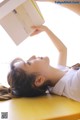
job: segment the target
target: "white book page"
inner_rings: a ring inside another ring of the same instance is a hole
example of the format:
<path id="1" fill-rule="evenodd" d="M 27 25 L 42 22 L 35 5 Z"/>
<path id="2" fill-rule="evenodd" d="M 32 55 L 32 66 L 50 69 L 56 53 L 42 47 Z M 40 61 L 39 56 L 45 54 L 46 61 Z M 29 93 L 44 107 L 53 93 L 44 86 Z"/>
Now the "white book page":
<path id="1" fill-rule="evenodd" d="M 21 24 L 21 21 L 17 19 L 16 15 L 12 12 L 10 13 L 0 21 L 2 26 L 6 31 L 8 34 L 12 39 L 15 43 L 17 45 L 22 42 L 22 41 L 28 37 L 28 35 L 23 26 L 23 24 Z"/>
<path id="2" fill-rule="evenodd" d="M 39 8 L 36 6 L 34 5 L 36 5 L 35 2 L 34 2 L 31 0 L 26 0 L 26 2 L 20 5 L 10 13 L 2 19 L 1 19 L 0 23 L 6 31 L 10 36 L 12 39 L 16 44 L 17 45 L 19 44 L 29 36 L 33 31 L 33 29 L 31 29 L 31 26 L 36 25 L 40 25 L 44 23 L 44 20 L 41 13 Z"/>
<path id="3" fill-rule="evenodd" d="M 0 20 L 7 15 L 13 10 L 20 5 L 25 2 L 27 1 L 25 0 L 4 0 L 4 1 L 0 3 Z"/>

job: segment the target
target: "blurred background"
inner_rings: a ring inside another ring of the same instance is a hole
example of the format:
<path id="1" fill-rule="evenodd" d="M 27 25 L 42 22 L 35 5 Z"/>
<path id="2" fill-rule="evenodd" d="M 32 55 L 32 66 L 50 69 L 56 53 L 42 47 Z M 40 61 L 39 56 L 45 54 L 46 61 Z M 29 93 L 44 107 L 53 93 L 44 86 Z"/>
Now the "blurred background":
<path id="1" fill-rule="evenodd" d="M 68 9 L 61 6 L 57 4 L 53 3 L 37 2 L 37 4 L 38 4 L 42 14 L 45 20 L 45 22 L 44 24 L 49 27 L 62 42 L 66 45 L 68 49 L 67 66 L 70 66 L 78 62 L 80 62 L 80 26 L 80 16 L 77 14 Z M 16 46 L 15 44 L 6 32 L 2 27 L 0 24 L 0 83 L 6 85 L 7 87 L 7 75 L 9 71 L 9 65 L 12 60 L 16 57 L 20 57 L 24 59 L 27 59 L 33 55 L 40 56 L 48 56 L 50 59 L 50 64 L 55 67 L 56 67 L 57 63 L 58 55 L 58 53 L 55 47 L 50 40 L 46 33 L 44 33 L 44 32 L 32 37 L 29 37 L 23 41 L 20 45 Z"/>

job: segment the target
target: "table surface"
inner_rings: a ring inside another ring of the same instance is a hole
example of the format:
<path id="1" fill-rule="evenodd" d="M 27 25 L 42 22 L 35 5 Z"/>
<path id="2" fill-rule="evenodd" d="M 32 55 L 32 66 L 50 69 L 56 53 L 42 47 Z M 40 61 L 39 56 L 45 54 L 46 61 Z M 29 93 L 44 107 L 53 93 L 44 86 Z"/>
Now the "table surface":
<path id="1" fill-rule="evenodd" d="M 68 120 L 75 120 L 79 118 L 80 118 L 80 102 L 77 102 L 73 100 L 63 97 L 62 97 L 55 95 L 51 96 L 53 95 L 47 95 L 49 96 L 45 96 L 33 98 L 15 98 L 10 100 L 4 101 L 0 101 L 0 113 L 3 112 L 8 112 L 8 119 L 5 120 L 65 120 L 65 117 Z"/>

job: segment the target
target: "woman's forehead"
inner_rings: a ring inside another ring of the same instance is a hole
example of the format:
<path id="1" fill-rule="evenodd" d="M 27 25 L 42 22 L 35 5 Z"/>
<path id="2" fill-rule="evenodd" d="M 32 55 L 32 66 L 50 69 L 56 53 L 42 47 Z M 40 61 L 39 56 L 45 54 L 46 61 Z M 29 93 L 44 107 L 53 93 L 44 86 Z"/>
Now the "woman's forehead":
<path id="1" fill-rule="evenodd" d="M 24 60 L 20 58 L 16 58 L 10 63 L 13 64 L 20 62 L 24 62 Z"/>
<path id="2" fill-rule="evenodd" d="M 21 60 L 21 61 L 14 62 L 16 63 L 14 65 L 24 64 L 25 62 Z"/>
<path id="3" fill-rule="evenodd" d="M 16 66 L 20 66 L 26 63 L 25 62 L 24 60 L 20 58 L 17 58 L 12 61 L 12 65 Z"/>

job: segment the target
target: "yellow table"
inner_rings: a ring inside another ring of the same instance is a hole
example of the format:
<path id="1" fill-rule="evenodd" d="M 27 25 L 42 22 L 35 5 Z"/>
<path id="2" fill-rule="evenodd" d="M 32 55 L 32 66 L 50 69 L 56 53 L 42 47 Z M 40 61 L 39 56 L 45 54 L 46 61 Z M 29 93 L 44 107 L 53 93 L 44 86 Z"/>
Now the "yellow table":
<path id="1" fill-rule="evenodd" d="M 4 101 L 0 101 L 0 115 L 2 111 L 3 112 L 8 112 L 8 119 L 5 120 L 79 120 L 80 118 L 80 102 L 77 102 L 67 98 L 54 95 L 53 96 L 49 95 L 47 96 L 40 97 L 34 98 L 15 98 L 11 100 Z M 1 120 L 3 120 L 2 118 Z"/>

